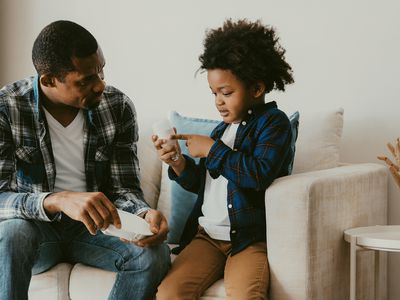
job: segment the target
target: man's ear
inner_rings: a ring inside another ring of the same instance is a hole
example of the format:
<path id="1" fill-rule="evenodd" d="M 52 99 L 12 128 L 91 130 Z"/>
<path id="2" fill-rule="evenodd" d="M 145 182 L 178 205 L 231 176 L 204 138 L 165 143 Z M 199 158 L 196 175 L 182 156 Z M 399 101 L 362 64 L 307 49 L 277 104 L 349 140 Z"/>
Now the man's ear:
<path id="1" fill-rule="evenodd" d="M 51 74 L 43 74 L 45 75 L 41 75 L 39 80 L 40 80 L 41 85 L 42 85 L 49 88 L 54 87 L 55 87 L 55 77 L 50 75 Z"/>
<path id="2" fill-rule="evenodd" d="M 260 81 L 259 81 L 255 83 L 254 83 L 252 88 L 253 92 L 254 99 L 255 98 L 259 98 L 259 97 L 264 95 L 265 93 L 266 87 L 264 82 Z"/>

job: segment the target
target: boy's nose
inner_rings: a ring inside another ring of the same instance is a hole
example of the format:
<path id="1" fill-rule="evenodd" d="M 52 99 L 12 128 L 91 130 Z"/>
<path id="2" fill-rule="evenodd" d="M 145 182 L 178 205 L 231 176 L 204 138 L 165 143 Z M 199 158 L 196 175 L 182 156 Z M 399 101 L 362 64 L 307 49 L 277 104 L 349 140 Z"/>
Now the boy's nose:
<path id="1" fill-rule="evenodd" d="M 223 97 L 221 97 L 217 95 L 216 97 L 215 95 L 215 104 L 218 106 L 223 104 L 224 102 L 222 98 Z"/>

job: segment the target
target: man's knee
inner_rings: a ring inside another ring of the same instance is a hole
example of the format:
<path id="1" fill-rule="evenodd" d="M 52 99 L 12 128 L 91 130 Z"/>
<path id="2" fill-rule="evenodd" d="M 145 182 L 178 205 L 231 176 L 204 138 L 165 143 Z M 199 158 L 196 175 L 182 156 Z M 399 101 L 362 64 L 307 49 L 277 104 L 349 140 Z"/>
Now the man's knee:
<path id="1" fill-rule="evenodd" d="M 160 281 L 163 278 L 167 272 L 170 266 L 170 252 L 168 247 L 165 243 L 154 247 L 144 248 L 142 252 L 139 257 L 134 257 L 125 263 L 124 269 L 125 271 L 132 270 L 139 270 L 155 278 L 158 276 Z"/>
<path id="2" fill-rule="evenodd" d="M 30 220 L 18 219 L 8 219 L 0 222 L 0 247 L 2 250 L 2 254 L 4 250 L 5 251 L 15 254 L 21 251 L 25 252 L 29 252 L 29 249 L 36 251 L 40 241 L 40 234 L 38 230 L 36 225 Z"/>

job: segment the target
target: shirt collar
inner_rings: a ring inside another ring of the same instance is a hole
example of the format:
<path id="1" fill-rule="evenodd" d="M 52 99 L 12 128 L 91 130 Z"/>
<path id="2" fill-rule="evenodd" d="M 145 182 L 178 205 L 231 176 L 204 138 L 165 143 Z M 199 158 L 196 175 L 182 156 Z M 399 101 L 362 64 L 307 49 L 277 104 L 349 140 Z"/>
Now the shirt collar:
<path id="1" fill-rule="evenodd" d="M 277 106 L 276 101 L 272 101 L 265 103 L 257 104 L 248 108 L 247 115 L 244 119 L 244 120 L 248 120 L 260 115 L 261 114 L 270 109 L 277 108 Z"/>
<path id="2" fill-rule="evenodd" d="M 266 111 L 275 108 L 277 108 L 277 105 L 275 101 L 265 103 L 257 104 L 248 108 L 247 114 L 245 118 L 241 121 L 242 125 L 243 123 L 245 124 L 250 120 L 258 116 L 263 114 Z M 217 136 L 221 136 L 224 131 L 229 124 L 222 121 L 213 131 L 211 135 L 213 137 Z"/>
<path id="3" fill-rule="evenodd" d="M 40 100 L 40 94 L 39 81 L 39 77 L 38 73 L 35 77 L 34 75 L 33 84 L 34 102 L 34 112 L 38 114 L 40 111 L 40 106 L 39 108 Z"/>

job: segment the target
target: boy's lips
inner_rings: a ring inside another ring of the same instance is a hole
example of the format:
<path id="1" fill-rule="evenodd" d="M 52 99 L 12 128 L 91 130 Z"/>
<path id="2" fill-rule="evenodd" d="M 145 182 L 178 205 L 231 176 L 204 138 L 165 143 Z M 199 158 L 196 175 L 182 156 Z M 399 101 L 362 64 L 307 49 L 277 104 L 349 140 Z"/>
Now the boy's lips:
<path id="1" fill-rule="evenodd" d="M 227 110 L 219 110 L 220 115 L 223 117 L 227 117 L 229 113 L 229 111 Z"/>

